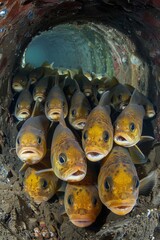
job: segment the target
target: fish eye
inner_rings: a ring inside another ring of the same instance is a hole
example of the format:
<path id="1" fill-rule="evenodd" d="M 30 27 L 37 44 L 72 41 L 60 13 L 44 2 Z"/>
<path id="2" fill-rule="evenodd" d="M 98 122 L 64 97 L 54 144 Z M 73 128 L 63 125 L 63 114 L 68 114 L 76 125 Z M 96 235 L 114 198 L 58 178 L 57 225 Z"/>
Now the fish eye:
<path id="1" fill-rule="evenodd" d="M 111 189 L 112 178 L 111 177 L 107 177 L 104 183 L 104 186 L 107 191 L 110 191 Z"/>
<path id="2" fill-rule="evenodd" d="M 122 95 L 118 95 L 118 100 L 121 101 L 122 101 Z"/>
<path id="3" fill-rule="evenodd" d="M 88 137 L 88 131 L 85 131 L 83 135 L 84 140 L 86 140 Z"/>
<path id="4" fill-rule="evenodd" d="M 20 109 L 20 104 L 17 104 L 17 108 Z"/>
<path id="5" fill-rule="evenodd" d="M 73 204 L 73 195 L 69 195 L 68 198 L 68 203 L 71 207 Z"/>
<path id="6" fill-rule="evenodd" d="M 41 186 L 44 190 L 45 189 L 48 187 L 48 181 L 47 183 L 46 179 L 41 179 L 40 182 L 41 182 Z"/>
<path id="7" fill-rule="evenodd" d="M 46 107 L 49 108 L 49 102 L 47 100 L 46 105 Z"/>
<path id="8" fill-rule="evenodd" d="M 63 153 L 62 152 L 59 156 L 59 162 L 62 166 L 67 160 L 67 156 Z"/>
<path id="9" fill-rule="evenodd" d="M 40 137 L 37 137 L 37 143 L 40 144 L 41 144 L 42 140 Z"/>
<path id="10" fill-rule="evenodd" d="M 139 180 L 135 175 L 133 178 L 134 185 L 136 189 L 138 188 L 140 184 Z"/>
<path id="11" fill-rule="evenodd" d="M 17 144 L 20 145 L 20 137 L 18 137 L 17 140 Z"/>
<path id="12" fill-rule="evenodd" d="M 97 201 L 98 201 L 96 197 L 93 197 L 92 202 L 95 207 L 97 203 Z"/>
<path id="13" fill-rule="evenodd" d="M 104 131 L 103 134 L 103 139 L 106 143 L 108 141 L 109 137 L 109 135 L 107 131 Z"/>
<path id="14" fill-rule="evenodd" d="M 132 121 L 132 123 L 130 123 L 129 127 L 131 132 L 133 132 L 135 129 L 135 125 Z"/>
<path id="15" fill-rule="evenodd" d="M 74 116 L 76 115 L 76 110 L 74 108 L 71 112 L 73 117 Z"/>

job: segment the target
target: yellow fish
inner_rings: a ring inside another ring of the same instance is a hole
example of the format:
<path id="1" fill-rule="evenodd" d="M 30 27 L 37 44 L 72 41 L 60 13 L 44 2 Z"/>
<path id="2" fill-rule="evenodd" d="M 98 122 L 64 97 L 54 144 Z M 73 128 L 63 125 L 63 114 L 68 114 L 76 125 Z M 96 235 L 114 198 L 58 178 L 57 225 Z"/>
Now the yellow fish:
<path id="1" fill-rule="evenodd" d="M 124 215 L 128 213 L 132 210 L 136 203 L 138 197 L 139 191 L 140 184 L 141 186 L 140 190 L 145 192 L 145 188 L 147 190 L 148 181 L 149 179 L 144 179 L 140 181 L 139 180 L 136 169 L 133 163 L 130 155 L 127 149 L 119 146 L 115 146 L 112 150 L 109 155 L 104 158 L 103 163 L 100 170 L 98 178 L 98 189 L 100 198 L 103 204 L 114 213 L 118 215 Z M 149 189 L 153 185 L 155 180 L 153 174 L 151 177 L 153 184 L 149 183 Z"/>
<path id="2" fill-rule="evenodd" d="M 100 160 L 106 156 L 111 150 L 113 145 L 113 128 L 110 116 L 110 108 L 108 104 L 109 104 L 110 98 L 109 92 L 105 92 L 102 96 L 99 102 L 98 106 L 95 107 L 90 113 L 87 119 L 87 121 L 83 130 L 82 137 L 82 143 L 87 159 L 88 159 L 95 162 Z"/>
<path id="3" fill-rule="evenodd" d="M 71 104 L 69 112 L 69 122 L 74 128 L 78 130 L 82 130 L 84 127 L 88 116 L 91 110 L 91 107 L 89 102 L 87 98 L 80 89 L 78 84 L 75 79 L 75 81 L 77 88 L 77 89 L 73 95 L 71 99 Z"/>
<path id="4" fill-rule="evenodd" d="M 118 117 L 115 123 L 115 129 L 114 140 L 116 143 L 117 144 L 125 147 L 129 147 L 133 146 L 139 142 L 141 138 L 143 123 L 143 119 L 145 115 L 145 111 L 143 106 L 136 103 L 139 101 L 138 98 L 139 94 L 136 89 L 134 91 L 128 105 L 121 113 Z"/>
<path id="5" fill-rule="evenodd" d="M 62 90 L 59 85 L 59 81 L 58 83 L 59 78 L 57 74 L 55 81 L 55 84 L 50 91 L 46 99 L 45 104 L 45 113 L 47 118 L 51 121 L 59 121 L 61 113 L 63 112 L 64 114 L 64 119 L 67 116 L 68 112 L 68 104 L 65 96 Z"/>
<path id="6" fill-rule="evenodd" d="M 48 84 L 49 79 L 46 77 L 42 78 L 37 82 L 37 83 L 34 88 L 33 93 L 33 97 L 34 101 L 44 102 L 43 101 L 45 100 L 47 94 Z"/>
<path id="7" fill-rule="evenodd" d="M 29 165 L 35 164 L 42 160 L 43 159 L 45 155 L 47 150 L 46 143 L 46 139 L 47 131 L 49 126 L 49 122 L 47 118 L 45 116 L 41 115 L 41 116 L 32 117 L 26 120 L 19 132 L 16 139 L 16 153 L 20 160 Z"/>
<path id="8" fill-rule="evenodd" d="M 92 85 L 91 81 L 88 80 L 88 79 L 83 73 L 82 69 L 79 69 L 79 73 L 74 76 L 74 78 L 78 83 L 82 92 L 84 92 L 84 93 L 87 97 L 92 95 Z"/>
<path id="9" fill-rule="evenodd" d="M 15 114 L 14 114 L 16 118 L 20 121 L 21 121 L 25 120 L 31 116 L 32 107 L 33 99 L 31 94 L 28 89 L 26 89 L 22 91 L 19 96 L 16 103 L 15 108 Z"/>
<path id="10" fill-rule="evenodd" d="M 95 173 L 89 170 L 86 176 L 82 181 L 74 183 L 67 183 L 67 185 L 65 191 L 65 195 L 64 200 L 65 210 L 70 220 L 75 226 L 80 227 L 85 227 L 89 226 L 93 223 L 94 223 L 101 210 L 102 206 L 102 204 L 99 198 L 98 191 L 96 185 L 95 178 L 92 176 L 95 176 Z"/>
<path id="11" fill-rule="evenodd" d="M 46 172 L 37 175 L 36 173 L 38 170 L 46 168 L 46 166 L 41 163 L 40 163 L 28 168 L 25 173 L 24 180 L 24 190 L 29 197 L 36 203 L 39 204 L 43 202 L 48 201 L 56 192 L 58 188 L 58 179 L 53 172 L 45 173 Z"/>
<path id="12" fill-rule="evenodd" d="M 54 132 L 52 140 L 51 149 L 51 161 L 52 169 L 45 170 L 43 170 L 39 172 L 53 171 L 59 179 L 66 181 L 72 181 L 76 182 L 81 180 L 85 177 L 87 170 L 87 163 L 84 152 L 80 146 L 71 130 L 66 126 L 64 119 L 61 114 L 60 122 L 59 123 Z"/>

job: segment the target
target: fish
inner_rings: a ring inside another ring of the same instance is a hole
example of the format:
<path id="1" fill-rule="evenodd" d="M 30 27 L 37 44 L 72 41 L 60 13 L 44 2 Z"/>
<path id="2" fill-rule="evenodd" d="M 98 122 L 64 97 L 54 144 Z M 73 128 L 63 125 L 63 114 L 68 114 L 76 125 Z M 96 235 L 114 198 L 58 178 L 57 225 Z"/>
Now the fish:
<path id="1" fill-rule="evenodd" d="M 31 165 L 35 164 L 39 162 L 43 159 L 46 154 L 47 150 L 46 141 L 47 133 L 49 125 L 49 121 L 48 120 L 44 115 L 40 115 L 40 116 L 31 117 L 25 121 L 20 130 L 18 133 L 16 140 L 16 153 L 19 159 L 26 164 Z"/>
<path id="2" fill-rule="evenodd" d="M 61 112 L 63 112 L 64 116 L 64 119 L 68 114 L 68 104 L 65 96 L 61 88 L 60 88 L 58 80 L 59 80 L 59 76 L 57 74 L 56 76 L 55 83 L 54 85 L 49 92 L 45 102 L 45 113 L 47 118 L 51 121 L 59 121 Z"/>
<path id="3" fill-rule="evenodd" d="M 76 86 L 75 82 L 72 78 L 70 73 L 68 70 L 68 75 L 66 76 L 64 76 L 63 80 L 63 84 L 62 88 L 63 86 L 63 90 L 65 94 L 65 96 L 66 96 L 68 100 L 70 100 L 76 90 Z"/>
<path id="4" fill-rule="evenodd" d="M 111 151 L 113 144 L 113 128 L 110 116 L 110 108 L 109 104 L 110 100 L 109 90 L 102 95 L 102 96 L 97 106 L 94 108 L 92 110 L 88 116 L 85 126 L 82 133 L 82 145 L 86 155 L 87 159 L 94 162 L 98 161 L 105 157 Z"/>
<path id="5" fill-rule="evenodd" d="M 58 181 L 59 181 L 55 174 L 53 172 L 45 173 L 45 172 L 38 175 L 36 173 L 38 170 L 46 168 L 46 164 L 42 164 L 42 162 L 39 163 L 28 167 L 25 173 L 24 180 L 24 190 L 28 197 L 32 199 L 35 203 L 40 204 L 43 202 L 48 201 L 51 197 L 55 195 L 58 189 L 58 185 L 59 185 Z M 47 160 L 49 159 L 43 159 L 42 161 Z"/>
<path id="6" fill-rule="evenodd" d="M 87 98 L 84 93 L 80 90 L 80 88 L 78 84 L 75 79 L 75 83 L 77 87 L 77 89 L 73 95 L 71 99 L 71 103 L 69 113 L 69 123 L 77 130 L 83 130 L 84 127 L 88 116 L 91 110 L 91 107 L 89 102 Z"/>
<path id="7" fill-rule="evenodd" d="M 95 179 L 95 175 L 94 171 L 89 171 L 88 169 L 88 172 L 84 179 L 79 182 L 67 183 L 67 185 L 65 191 L 64 202 L 65 210 L 69 218 L 69 219 L 75 226 L 80 227 L 85 227 L 89 226 L 96 221 L 97 216 L 98 216 L 101 211 L 102 207 L 102 204 L 99 197 Z"/>
<path id="8" fill-rule="evenodd" d="M 115 124 L 114 138 L 114 142 L 119 145 L 126 147 L 130 147 L 133 146 L 139 142 L 141 138 L 143 125 L 143 119 L 145 115 L 145 110 L 143 106 L 136 103 L 140 102 L 139 101 L 138 98 L 139 94 L 136 89 L 135 89 L 132 95 L 129 103 L 125 108 L 120 114 L 116 120 L 114 126 Z M 148 139 L 150 138 L 148 135 Z"/>
<path id="9" fill-rule="evenodd" d="M 90 80 L 89 82 L 89 80 L 83 73 L 82 69 L 80 67 L 79 72 L 78 74 L 75 74 L 74 78 L 78 83 L 82 92 L 84 92 L 84 94 L 88 97 L 92 95 L 92 85 Z"/>
<path id="10" fill-rule="evenodd" d="M 44 102 L 43 101 L 45 100 L 47 93 L 48 85 L 48 81 L 49 81 L 48 77 L 43 77 L 45 78 L 41 78 L 37 83 L 34 88 L 33 93 L 33 97 L 34 101 Z"/>
<path id="11" fill-rule="evenodd" d="M 52 140 L 51 147 L 51 162 L 52 168 L 44 171 L 54 171 L 54 172 L 58 178 L 64 181 L 75 182 L 82 180 L 85 176 L 87 171 L 87 163 L 85 155 L 81 147 L 71 130 L 67 127 L 65 122 L 64 119 L 63 114 L 61 114 L 60 121 L 56 128 L 55 129 Z M 41 172 L 44 170 L 40 171 Z"/>
<path id="12" fill-rule="evenodd" d="M 27 87 L 28 79 L 27 72 L 24 70 L 20 70 L 22 71 L 17 72 L 13 78 L 12 83 L 12 87 L 15 92 L 20 92 L 26 88 Z"/>
<path id="13" fill-rule="evenodd" d="M 54 75 L 58 72 L 57 71 L 56 69 L 53 69 L 52 64 L 47 63 L 49 62 L 44 62 L 42 65 L 42 66 L 36 68 L 31 71 L 29 75 L 29 78 L 31 82 L 31 84 L 33 84 L 39 80 L 40 79 L 44 77 L 46 77 Z"/>
<path id="14" fill-rule="evenodd" d="M 21 91 L 20 95 L 19 95 L 15 105 L 15 110 L 14 114 L 15 116 L 19 121 L 23 121 L 27 119 L 31 116 L 32 111 L 32 107 L 33 99 L 31 94 L 29 90 L 27 89 L 23 89 L 25 90 Z"/>
<path id="15" fill-rule="evenodd" d="M 114 146 L 112 150 L 109 155 L 104 158 L 98 177 L 98 188 L 99 196 L 103 204 L 114 213 L 118 215 L 125 215 L 131 211 L 136 204 L 139 194 L 139 192 L 144 192 L 148 191 L 148 186 L 149 188 L 153 187 L 155 180 L 155 176 L 149 176 L 151 181 L 148 181 L 148 179 L 139 180 L 136 169 L 132 161 L 132 159 L 127 149 L 123 147 L 119 146 Z"/>
<path id="16" fill-rule="evenodd" d="M 131 97 L 131 93 L 127 87 L 127 86 L 124 85 L 120 83 L 117 84 L 117 85 L 112 88 L 111 93 L 112 97 L 111 98 L 111 103 L 114 109 L 119 112 L 120 111 L 121 111 L 127 106 L 129 102 Z"/>

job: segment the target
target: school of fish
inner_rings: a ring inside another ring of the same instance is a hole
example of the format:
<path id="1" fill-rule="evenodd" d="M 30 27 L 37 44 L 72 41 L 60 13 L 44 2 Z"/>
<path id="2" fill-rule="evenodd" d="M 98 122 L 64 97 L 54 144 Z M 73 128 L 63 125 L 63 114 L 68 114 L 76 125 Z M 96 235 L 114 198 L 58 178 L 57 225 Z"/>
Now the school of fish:
<path id="1" fill-rule="evenodd" d="M 142 164 L 146 163 L 147 159 L 136 144 L 142 141 L 150 141 L 154 139 L 152 136 L 142 136 L 144 119 L 153 118 L 155 115 L 154 107 L 148 98 L 132 86 L 126 84 L 122 84 L 113 76 L 112 80 L 105 76 L 100 76 L 100 74 L 85 72 L 81 69 L 71 69 L 55 68 L 46 62 L 41 66 L 35 69 L 29 65 L 19 69 L 15 74 L 12 81 L 12 87 L 14 94 L 14 115 L 17 122 L 18 133 L 16 139 L 16 153 L 18 158 L 24 163 L 20 171 L 25 171 L 24 184 L 24 190 L 29 198 L 38 204 L 49 200 L 63 188 L 64 196 L 64 205 L 65 211 L 71 221 L 75 226 L 82 227 L 86 227 L 95 222 L 102 209 L 102 205 L 105 205 L 109 210 L 118 215 L 124 215 L 130 212 L 136 204 L 139 194 L 144 194 L 152 189 L 155 183 L 156 178 L 155 174 L 150 174 L 143 179 L 139 179 L 135 164 Z M 63 187 L 65 181 L 65 187 Z"/>

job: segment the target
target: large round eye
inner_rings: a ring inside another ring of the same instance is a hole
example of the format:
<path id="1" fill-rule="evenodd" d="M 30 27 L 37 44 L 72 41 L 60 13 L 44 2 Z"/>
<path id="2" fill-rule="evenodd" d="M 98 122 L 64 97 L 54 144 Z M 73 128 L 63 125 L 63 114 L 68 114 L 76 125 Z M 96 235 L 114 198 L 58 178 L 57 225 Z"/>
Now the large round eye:
<path id="1" fill-rule="evenodd" d="M 104 183 L 104 186 L 107 191 L 110 191 L 111 189 L 112 178 L 111 177 L 107 177 Z"/>
<path id="2" fill-rule="evenodd" d="M 122 95 L 118 95 L 118 100 L 121 101 L 122 101 Z"/>
<path id="3" fill-rule="evenodd" d="M 76 115 L 76 110 L 74 108 L 71 112 L 73 117 Z"/>
<path id="4" fill-rule="evenodd" d="M 133 178 L 134 185 L 136 189 L 138 188 L 140 184 L 139 180 L 135 175 Z"/>
<path id="5" fill-rule="evenodd" d="M 37 143 L 40 144 L 41 144 L 42 141 L 41 137 L 37 137 Z"/>
<path id="6" fill-rule="evenodd" d="M 68 198 L 68 203 L 71 207 L 73 204 L 73 195 L 69 195 Z"/>
<path id="7" fill-rule="evenodd" d="M 41 186 L 44 190 L 45 189 L 48 187 L 48 181 L 47 183 L 46 179 L 41 179 L 40 182 L 41 182 Z"/>
<path id="8" fill-rule="evenodd" d="M 135 124 L 134 123 L 130 123 L 129 127 L 131 132 L 133 132 L 135 129 Z"/>
<path id="9" fill-rule="evenodd" d="M 17 144 L 20 145 L 20 137 L 18 137 L 17 140 Z"/>
<path id="10" fill-rule="evenodd" d="M 67 160 L 67 156 L 63 153 L 62 152 L 59 156 L 59 163 L 63 165 Z"/>
<path id="11" fill-rule="evenodd" d="M 106 143 L 108 141 L 109 137 L 109 135 L 107 131 L 104 131 L 103 134 L 103 139 Z"/>
<path id="12" fill-rule="evenodd" d="M 46 105 L 46 107 L 49 108 L 49 102 L 47 100 Z"/>
<path id="13" fill-rule="evenodd" d="M 86 140 L 88 137 L 88 131 L 85 131 L 83 135 L 84 140 Z"/>
<path id="14" fill-rule="evenodd" d="M 97 203 L 97 198 L 95 197 L 93 197 L 92 202 L 95 207 Z"/>

